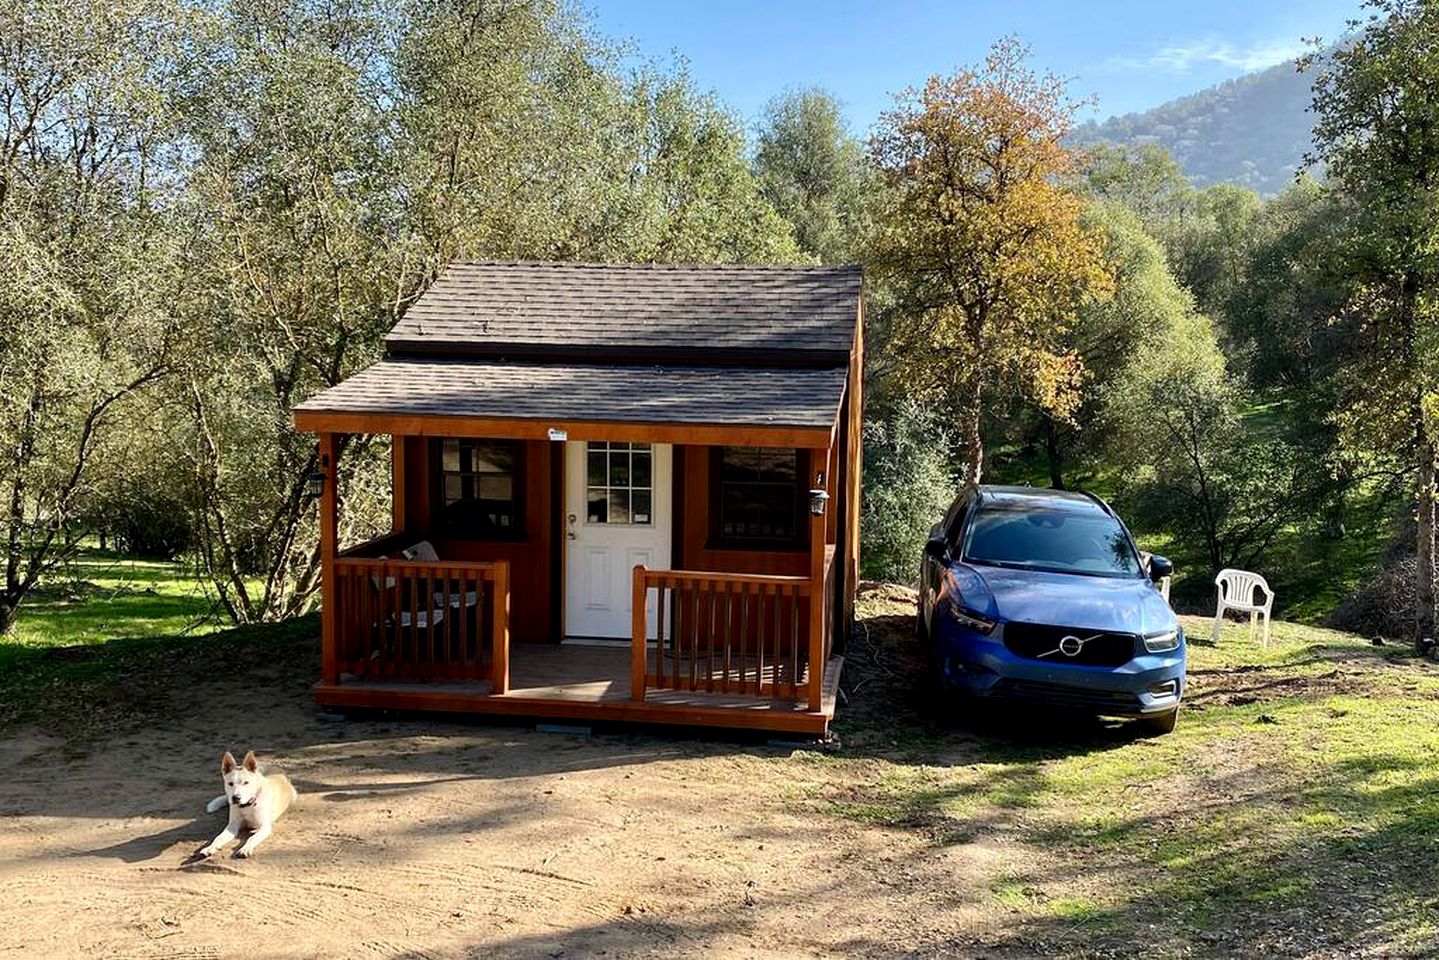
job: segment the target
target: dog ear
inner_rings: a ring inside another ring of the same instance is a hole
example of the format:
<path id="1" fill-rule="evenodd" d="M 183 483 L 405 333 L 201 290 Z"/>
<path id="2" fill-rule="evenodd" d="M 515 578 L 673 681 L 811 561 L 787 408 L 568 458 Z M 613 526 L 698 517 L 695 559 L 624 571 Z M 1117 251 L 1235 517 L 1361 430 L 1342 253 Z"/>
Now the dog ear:
<path id="1" fill-rule="evenodd" d="M 228 773 L 234 769 L 236 765 L 235 759 L 231 753 L 226 751 L 222 758 L 220 767 L 222 774 Z"/>
<path id="2" fill-rule="evenodd" d="M 252 772 L 257 772 L 258 762 L 253 750 L 249 750 L 243 759 L 243 764 L 246 769 Z"/>

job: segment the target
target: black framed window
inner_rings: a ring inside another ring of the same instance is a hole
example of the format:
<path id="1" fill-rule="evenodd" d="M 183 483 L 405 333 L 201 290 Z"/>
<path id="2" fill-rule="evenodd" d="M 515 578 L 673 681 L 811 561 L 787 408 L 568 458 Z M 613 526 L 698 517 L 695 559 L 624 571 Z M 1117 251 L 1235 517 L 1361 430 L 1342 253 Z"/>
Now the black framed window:
<path id="1" fill-rule="evenodd" d="M 523 521 L 524 461 L 522 444 L 517 441 L 508 441 L 445 438 L 432 441 L 432 475 L 436 478 L 432 495 L 432 527 L 458 535 L 486 539 L 520 539 L 524 537 Z"/>
<path id="2" fill-rule="evenodd" d="M 798 450 L 744 447 L 720 447 L 713 451 L 711 489 L 712 538 L 721 545 L 787 548 L 803 546 L 806 530 L 803 522 L 806 488 Z"/>

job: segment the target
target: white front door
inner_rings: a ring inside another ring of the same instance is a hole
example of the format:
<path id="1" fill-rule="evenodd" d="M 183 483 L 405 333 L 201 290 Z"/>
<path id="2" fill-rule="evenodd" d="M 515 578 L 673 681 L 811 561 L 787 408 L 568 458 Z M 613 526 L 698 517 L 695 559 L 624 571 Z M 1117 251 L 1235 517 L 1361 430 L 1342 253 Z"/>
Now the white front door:
<path id="1" fill-rule="evenodd" d="M 569 637 L 628 639 L 631 635 L 632 569 L 639 563 L 653 570 L 670 567 L 672 486 L 671 477 L 672 447 L 666 444 L 595 442 L 570 442 L 566 444 L 565 497 L 566 575 L 565 634 Z M 650 609 L 650 628 L 653 632 L 655 611 Z"/>

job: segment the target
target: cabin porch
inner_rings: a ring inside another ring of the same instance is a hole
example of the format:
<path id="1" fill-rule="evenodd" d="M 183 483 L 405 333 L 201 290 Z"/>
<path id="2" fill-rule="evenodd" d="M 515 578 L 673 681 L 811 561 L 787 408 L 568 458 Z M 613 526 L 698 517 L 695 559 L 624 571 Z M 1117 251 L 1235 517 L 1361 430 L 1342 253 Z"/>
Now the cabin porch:
<path id="1" fill-rule="evenodd" d="M 810 711 L 806 700 L 739 694 L 710 693 L 703 690 L 647 689 L 642 700 L 634 699 L 629 668 L 631 653 L 627 647 L 570 644 L 556 645 L 517 644 L 509 653 L 509 690 L 497 694 L 491 680 L 465 681 L 345 680 L 335 685 L 320 683 L 314 691 L 320 703 L 336 708 L 373 708 L 517 716 L 566 721 L 604 722 L 609 721 L 753 729 L 822 737 L 833 714 L 843 658 L 832 657 L 825 666 L 820 711 Z"/>
<path id="2" fill-rule="evenodd" d="M 322 680 L 314 690 L 319 703 L 334 708 L 375 708 L 745 728 L 823 737 L 834 711 L 842 658 L 834 655 L 850 610 L 838 537 L 844 527 L 834 506 L 812 515 L 802 497 L 796 527 L 801 539 L 782 550 L 721 548 L 707 532 L 712 512 L 705 500 L 717 447 L 629 442 L 632 464 L 642 455 L 654 458 L 654 516 L 648 525 L 665 532 L 658 550 L 627 544 L 604 562 L 609 567 L 637 558 L 667 564 L 658 570 L 639 563 L 618 572 L 624 582 L 603 605 L 620 608 L 620 627 L 600 636 L 583 636 L 585 620 L 572 614 L 596 589 L 573 590 L 574 578 L 595 575 L 583 558 L 614 525 L 575 519 L 561 467 L 569 453 L 592 451 L 614 441 L 523 440 L 516 458 L 527 463 L 521 537 L 472 540 L 442 524 L 441 506 L 426 502 L 441 486 L 427 472 L 442 459 L 431 449 L 445 438 L 398 434 L 394 439 L 394 528 L 388 535 L 336 552 L 326 565 Z M 799 486 L 840 492 L 838 450 L 789 447 Z M 322 457 L 332 474 L 343 446 L 339 434 L 320 434 Z M 322 501 L 321 517 L 332 523 L 339 505 Z M 727 569 L 684 569 L 696 561 Z M 331 543 L 337 527 L 329 526 L 323 541 Z M 422 543 L 433 557 L 414 555 Z"/>

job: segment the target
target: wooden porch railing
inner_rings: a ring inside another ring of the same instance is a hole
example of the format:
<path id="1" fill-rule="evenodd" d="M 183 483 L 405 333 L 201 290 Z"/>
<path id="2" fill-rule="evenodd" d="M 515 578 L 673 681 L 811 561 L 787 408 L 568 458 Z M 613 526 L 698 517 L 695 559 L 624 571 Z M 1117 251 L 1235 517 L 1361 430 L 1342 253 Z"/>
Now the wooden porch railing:
<path id="1" fill-rule="evenodd" d="M 634 568 L 631 664 L 631 691 L 633 700 L 644 701 L 647 689 L 669 689 L 798 699 L 806 695 L 807 672 L 810 668 L 809 631 L 811 579 L 804 577 L 665 570 L 653 572 L 639 565 Z M 656 630 L 651 638 L 647 608 L 651 590 L 655 593 Z"/>
<path id="2" fill-rule="evenodd" d="M 493 693 L 506 693 L 509 685 L 509 567 L 507 562 L 431 562 L 392 560 L 343 555 L 334 559 L 334 595 L 325 599 L 335 610 L 335 638 L 338 669 L 360 678 L 491 681 Z"/>

